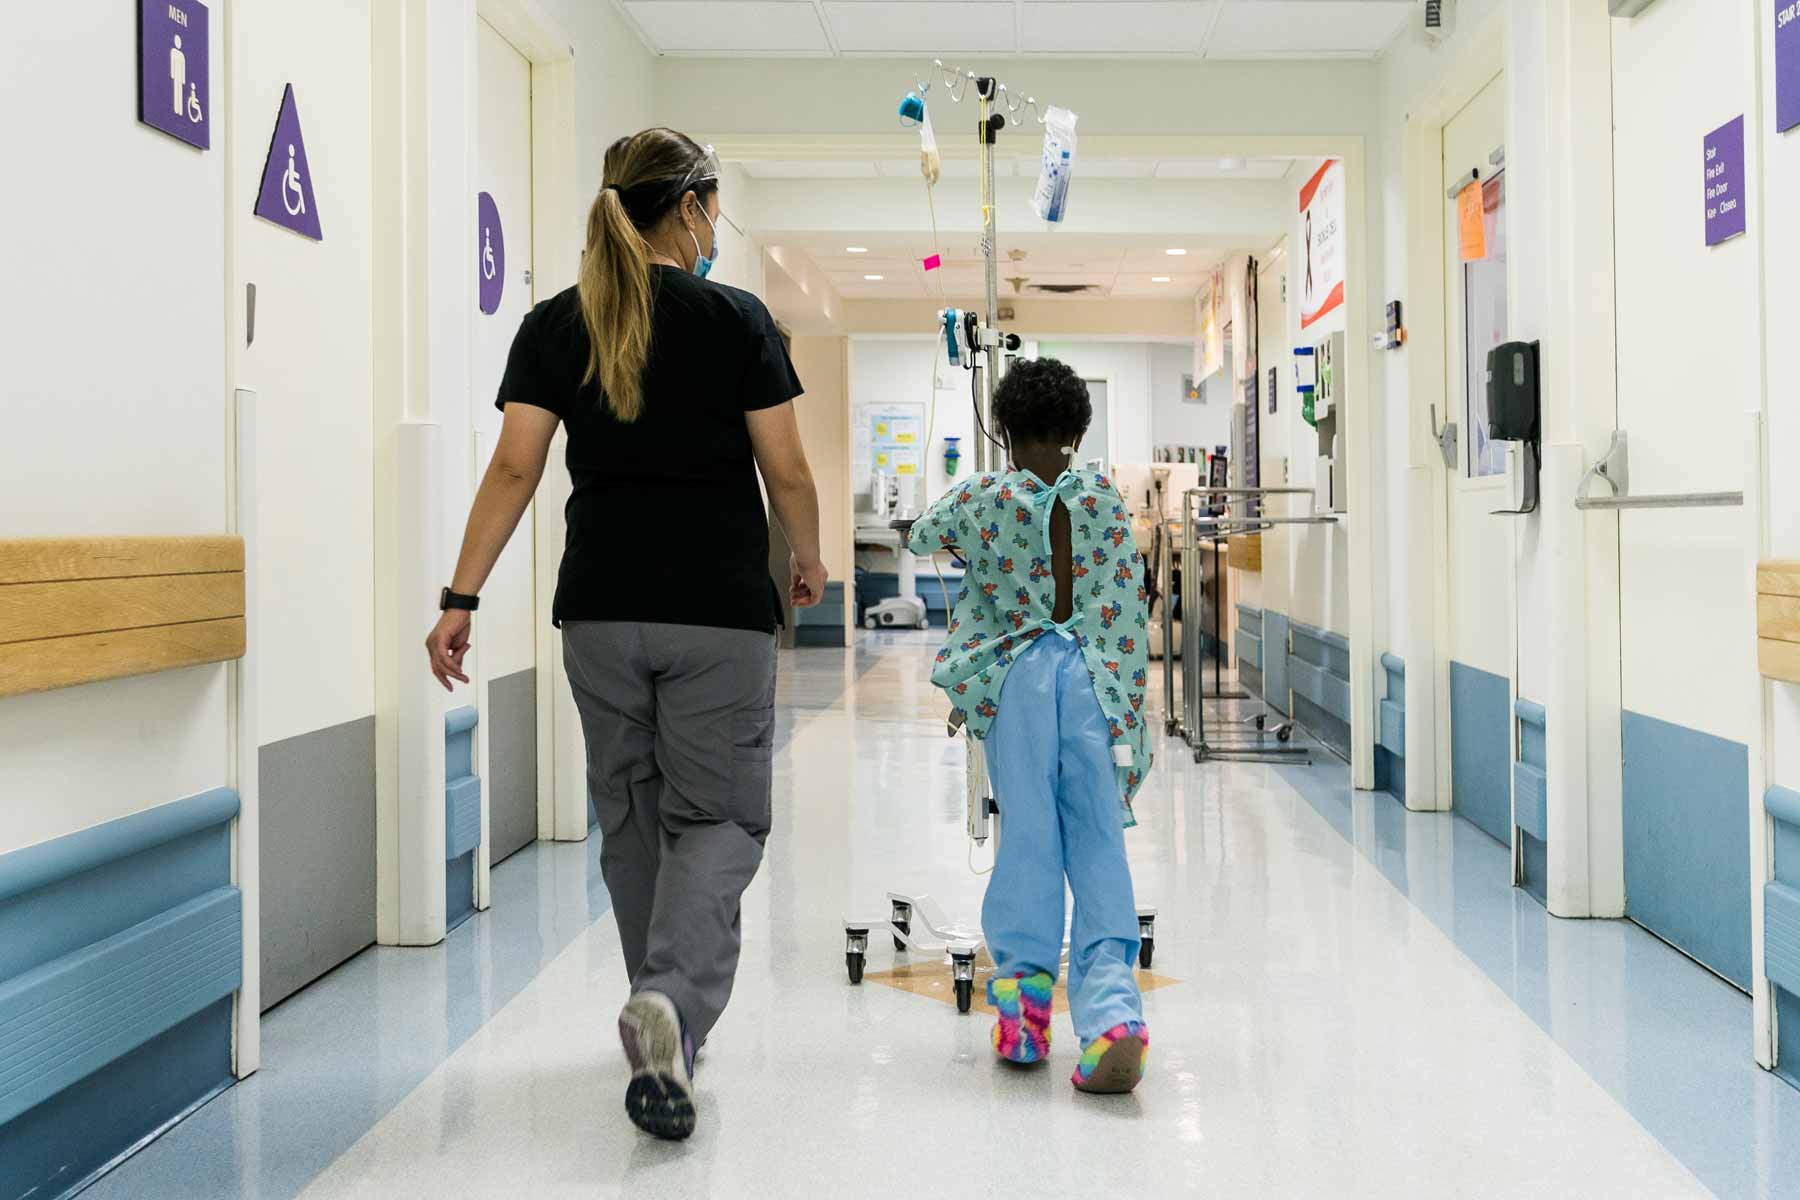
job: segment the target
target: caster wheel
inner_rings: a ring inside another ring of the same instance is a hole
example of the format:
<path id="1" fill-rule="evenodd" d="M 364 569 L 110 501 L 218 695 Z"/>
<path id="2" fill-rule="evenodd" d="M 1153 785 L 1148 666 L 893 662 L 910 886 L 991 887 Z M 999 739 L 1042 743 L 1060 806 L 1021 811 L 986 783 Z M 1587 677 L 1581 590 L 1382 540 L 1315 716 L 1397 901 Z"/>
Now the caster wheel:
<path id="1" fill-rule="evenodd" d="M 867 943 L 867 929 L 847 929 L 846 934 L 846 948 L 845 959 L 849 982 L 853 985 L 859 985 L 863 980 Z"/>
<path id="2" fill-rule="evenodd" d="M 1266 717 L 1263 715 L 1258 715 L 1254 720 L 1255 727 L 1259 730 L 1266 728 Z"/>
<path id="3" fill-rule="evenodd" d="M 1193 753 L 1193 759 L 1196 765 L 1204 763 L 1204 756 L 1200 750 L 1196 749 Z"/>
<path id="4" fill-rule="evenodd" d="M 891 923 L 903 933 L 910 934 L 910 922 L 902 919 L 896 919 Z M 898 953 L 905 952 L 908 948 L 906 942 L 899 937 L 893 937 L 894 950 Z"/>
<path id="5" fill-rule="evenodd" d="M 965 1014 L 971 1010 L 973 993 L 973 980 L 959 979 L 954 982 L 957 1007 L 959 1012 Z"/>
<path id="6" fill-rule="evenodd" d="M 1277 738 L 1279 742 L 1284 743 L 1291 741 L 1292 735 L 1292 728 L 1285 726 L 1277 730 Z"/>
<path id="7" fill-rule="evenodd" d="M 1148 970 L 1152 967 L 1154 939 L 1146 937 L 1141 939 L 1138 959 L 1139 967 L 1144 970 Z"/>
<path id="8" fill-rule="evenodd" d="M 869 630 L 875 630 L 880 626 L 875 617 L 867 617 L 863 623 L 865 628 Z"/>

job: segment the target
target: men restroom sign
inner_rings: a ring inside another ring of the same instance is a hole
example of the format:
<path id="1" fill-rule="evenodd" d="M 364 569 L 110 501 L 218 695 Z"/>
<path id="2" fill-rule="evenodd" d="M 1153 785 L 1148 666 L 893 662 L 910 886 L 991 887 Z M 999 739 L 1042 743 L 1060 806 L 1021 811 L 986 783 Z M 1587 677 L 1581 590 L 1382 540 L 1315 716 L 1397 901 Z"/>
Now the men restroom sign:
<path id="1" fill-rule="evenodd" d="M 286 86 L 269 150 L 254 211 L 256 215 L 316 241 L 322 240 L 309 164 L 296 106 L 292 83 Z"/>
<path id="2" fill-rule="evenodd" d="M 490 194 L 484 191 L 478 194 L 477 250 L 478 254 L 478 293 L 480 312 L 491 315 L 498 311 L 503 296 L 505 279 L 505 247 L 503 231 L 496 203 Z"/>
<path id="3" fill-rule="evenodd" d="M 209 38 L 209 13 L 206 5 L 196 0 L 138 0 L 139 85 L 138 120 L 204 151 L 210 147 Z"/>

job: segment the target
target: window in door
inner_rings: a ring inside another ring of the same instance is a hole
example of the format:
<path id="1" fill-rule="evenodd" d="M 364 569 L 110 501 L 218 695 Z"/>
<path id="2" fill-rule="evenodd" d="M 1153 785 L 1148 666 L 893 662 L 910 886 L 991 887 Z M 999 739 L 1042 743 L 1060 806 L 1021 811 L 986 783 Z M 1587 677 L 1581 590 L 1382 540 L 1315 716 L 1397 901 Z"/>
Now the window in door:
<path id="1" fill-rule="evenodd" d="M 1489 351 L 1508 340 L 1505 196 L 1505 172 L 1480 183 L 1485 255 L 1464 262 L 1466 369 L 1467 382 L 1466 427 L 1469 431 L 1467 473 L 1473 478 L 1503 475 L 1506 467 L 1506 444 L 1490 438 L 1486 391 L 1486 367 Z"/>

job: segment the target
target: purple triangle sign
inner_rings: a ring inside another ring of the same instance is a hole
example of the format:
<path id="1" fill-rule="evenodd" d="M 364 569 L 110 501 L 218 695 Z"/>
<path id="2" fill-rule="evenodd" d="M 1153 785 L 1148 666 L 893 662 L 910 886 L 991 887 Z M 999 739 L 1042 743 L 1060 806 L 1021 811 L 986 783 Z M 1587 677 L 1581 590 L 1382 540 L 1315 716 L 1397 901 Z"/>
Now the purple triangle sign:
<path id="1" fill-rule="evenodd" d="M 264 170 L 254 214 L 316 241 L 323 241 L 316 207 L 312 180 L 291 83 L 286 86 Z"/>

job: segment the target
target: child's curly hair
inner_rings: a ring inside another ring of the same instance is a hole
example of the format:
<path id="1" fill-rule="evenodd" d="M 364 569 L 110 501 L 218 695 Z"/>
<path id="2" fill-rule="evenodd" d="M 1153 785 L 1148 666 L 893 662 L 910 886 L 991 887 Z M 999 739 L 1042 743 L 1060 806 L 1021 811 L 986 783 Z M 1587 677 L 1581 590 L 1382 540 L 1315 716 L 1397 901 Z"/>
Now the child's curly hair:
<path id="1" fill-rule="evenodd" d="M 1030 443 L 1077 445 L 1086 432 L 1094 414 L 1086 385 L 1068 365 L 1056 359 L 1042 358 L 1034 360 L 1015 359 L 995 390 L 992 407 L 993 419 L 1011 444 Z"/>

